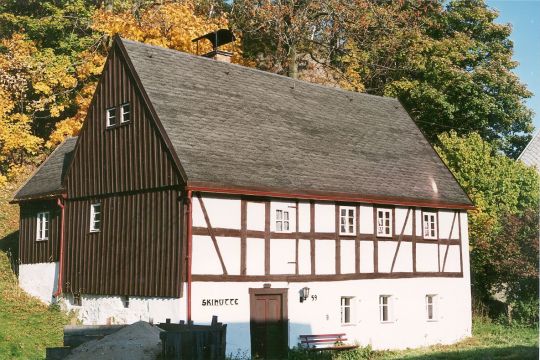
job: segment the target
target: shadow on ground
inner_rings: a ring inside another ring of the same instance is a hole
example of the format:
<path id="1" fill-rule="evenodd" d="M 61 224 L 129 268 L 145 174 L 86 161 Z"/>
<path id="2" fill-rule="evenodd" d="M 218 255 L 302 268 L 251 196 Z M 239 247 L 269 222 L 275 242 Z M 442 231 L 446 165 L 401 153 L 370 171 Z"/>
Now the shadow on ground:
<path id="1" fill-rule="evenodd" d="M 480 348 L 472 349 L 430 353 L 422 355 L 405 355 L 401 358 L 412 360 L 440 360 L 438 359 L 460 360 L 464 359 L 471 360 L 492 360 L 499 359 L 512 360 L 539 359 L 539 348 L 532 346 L 510 346 L 512 347 Z"/>
<path id="2" fill-rule="evenodd" d="M 18 243 L 19 235 L 19 230 L 12 232 L 5 236 L 0 239 L 0 250 L 7 254 L 9 259 L 12 270 L 18 275 L 18 251 L 19 241 Z"/>

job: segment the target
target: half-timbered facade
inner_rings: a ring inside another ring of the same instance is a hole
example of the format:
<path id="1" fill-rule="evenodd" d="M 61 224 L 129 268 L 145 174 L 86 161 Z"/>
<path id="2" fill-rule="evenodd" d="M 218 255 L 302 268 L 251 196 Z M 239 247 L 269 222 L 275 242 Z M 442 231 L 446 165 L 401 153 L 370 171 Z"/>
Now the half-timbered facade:
<path id="1" fill-rule="evenodd" d="M 23 288 L 47 302 L 63 298 L 66 308 L 77 310 L 82 321 L 90 324 L 169 319 L 208 322 L 213 314 L 228 325 L 227 351 L 277 358 L 287 346 L 297 346 L 301 334 L 347 333 L 348 341 L 380 348 L 398 348 L 453 342 L 470 335 L 471 323 L 467 214 L 472 204 L 398 101 L 319 86 L 260 71 L 116 38 L 79 137 L 66 140 L 45 162 L 14 197 L 21 206 L 20 257 L 20 283 Z"/>

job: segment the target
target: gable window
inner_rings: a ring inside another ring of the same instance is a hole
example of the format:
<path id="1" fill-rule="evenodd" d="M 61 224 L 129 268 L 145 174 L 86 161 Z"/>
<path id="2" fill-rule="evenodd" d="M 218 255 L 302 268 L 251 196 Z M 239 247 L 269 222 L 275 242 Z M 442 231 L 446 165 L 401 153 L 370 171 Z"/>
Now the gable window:
<path id="1" fill-rule="evenodd" d="M 353 307 L 352 309 L 354 297 L 341 297 L 341 324 L 344 325 L 352 324 L 353 322 Z"/>
<path id="2" fill-rule="evenodd" d="M 116 113 L 116 108 L 113 107 L 106 110 L 106 126 L 109 127 L 113 126 L 117 124 Z"/>
<path id="3" fill-rule="evenodd" d="M 100 231 L 101 223 L 101 204 L 99 203 L 94 203 L 96 204 L 91 204 L 90 209 L 90 232 L 96 232 Z"/>
<path id="4" fill-rule="evenodd" d="M 380 295 L 379 298 L 380 322 L 392 322 L 393 320 L 393 300 L 391 295 Z"/>
<path id="5" fill-rule="evenodd" d="M 130 121 L 130 104 L 128 103 L 124 103 L 120 108 L 120 123 L 124 123 Z"/>
<path id="6" fill-rule="evenodd" d="M 48 240 L 49 236 L 49 227 L 50 213 L 48 212 L 39 212 L 37 215 L 37 229 L 36 240 Z"/>
<path id="7" fill-rule="evenodd" d="M 433 294 L 427 294 L 425 298 L 426 313 L 426 317 L 428 321 L 437 321 L 437 310 L 438 296 Z"/>
<path id="8" fill-rule="evenodd" d="M 339 210 L 340 212 L 340 234 L 345 235 L 356 235 L 356 211 L 355 207 L 340 206 Z"/>
<path id="9" fill-rule="evenodd" d="M 434 213 L 423 213 L 423 234 L 424 238 L 429 239 L 436 239 L 437 235 L 437 231 L 436 214 Z"/>
<path id="10" fill-rule="evenodd" d="M 377 236 L 386 237 L 392 237 L 392 213 L 391 209 L 377 209 Z"/>
<path id="11" fill-rule="evenodd" d="M 290 214 L 289 210 L 280 209 L 276 209 L 275 217 L 276 221 L 276 231 L 279 232 L 290 232 Z"/>

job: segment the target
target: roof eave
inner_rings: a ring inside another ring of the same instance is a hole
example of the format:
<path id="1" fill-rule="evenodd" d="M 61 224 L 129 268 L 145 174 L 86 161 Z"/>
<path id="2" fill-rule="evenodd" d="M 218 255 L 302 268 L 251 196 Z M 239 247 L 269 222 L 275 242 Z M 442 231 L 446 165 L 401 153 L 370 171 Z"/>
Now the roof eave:
<path id="1" fill-rule="evenodd" d="M 450 209 L 474 210 L 475 206 L 469 203 L 457 203 L 400 197 L 385 197 L 372 195 L 347 193 L 308 191 L 292 191 L 284 189 L 229 186 L 200 182 L 188 182 L 186 190 L 196 191 L 210 193 L 233 195 L 258 196 L 269 197 L 298 199 L 328 201 L 336 201 L 387 205 L 410 206 L 427 207 L 431 208 Z"/>
<path id="2" fill-rule="evenodd" d="M 59 196 L 65 197 L 65 191 L 63 190 L 59 190 L 57 191 L 53 191 L 44 193 L 27 195 L 19 198 L 16 197 L 12 199 L 9 203 L 11 204 L 15 204 L 28 201 L 32 201 L 47 200 L 56 198 L 61 197 Z"/>

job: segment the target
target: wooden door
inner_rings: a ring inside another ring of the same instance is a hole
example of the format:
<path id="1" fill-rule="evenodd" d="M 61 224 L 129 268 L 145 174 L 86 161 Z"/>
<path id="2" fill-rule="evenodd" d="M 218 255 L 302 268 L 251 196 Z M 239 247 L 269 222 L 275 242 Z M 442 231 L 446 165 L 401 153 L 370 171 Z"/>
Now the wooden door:
<path id="1" fill-rule="evenodd" d="M 251 336 L 251 348 L 252 358 L 257 359 L 287 359 L 288 339 L 287 298 L 287 289 L 277 289 L 265 288 L 263 289 L 250 289 L 250 298 L 251 320 L 250 324 Z"/>

